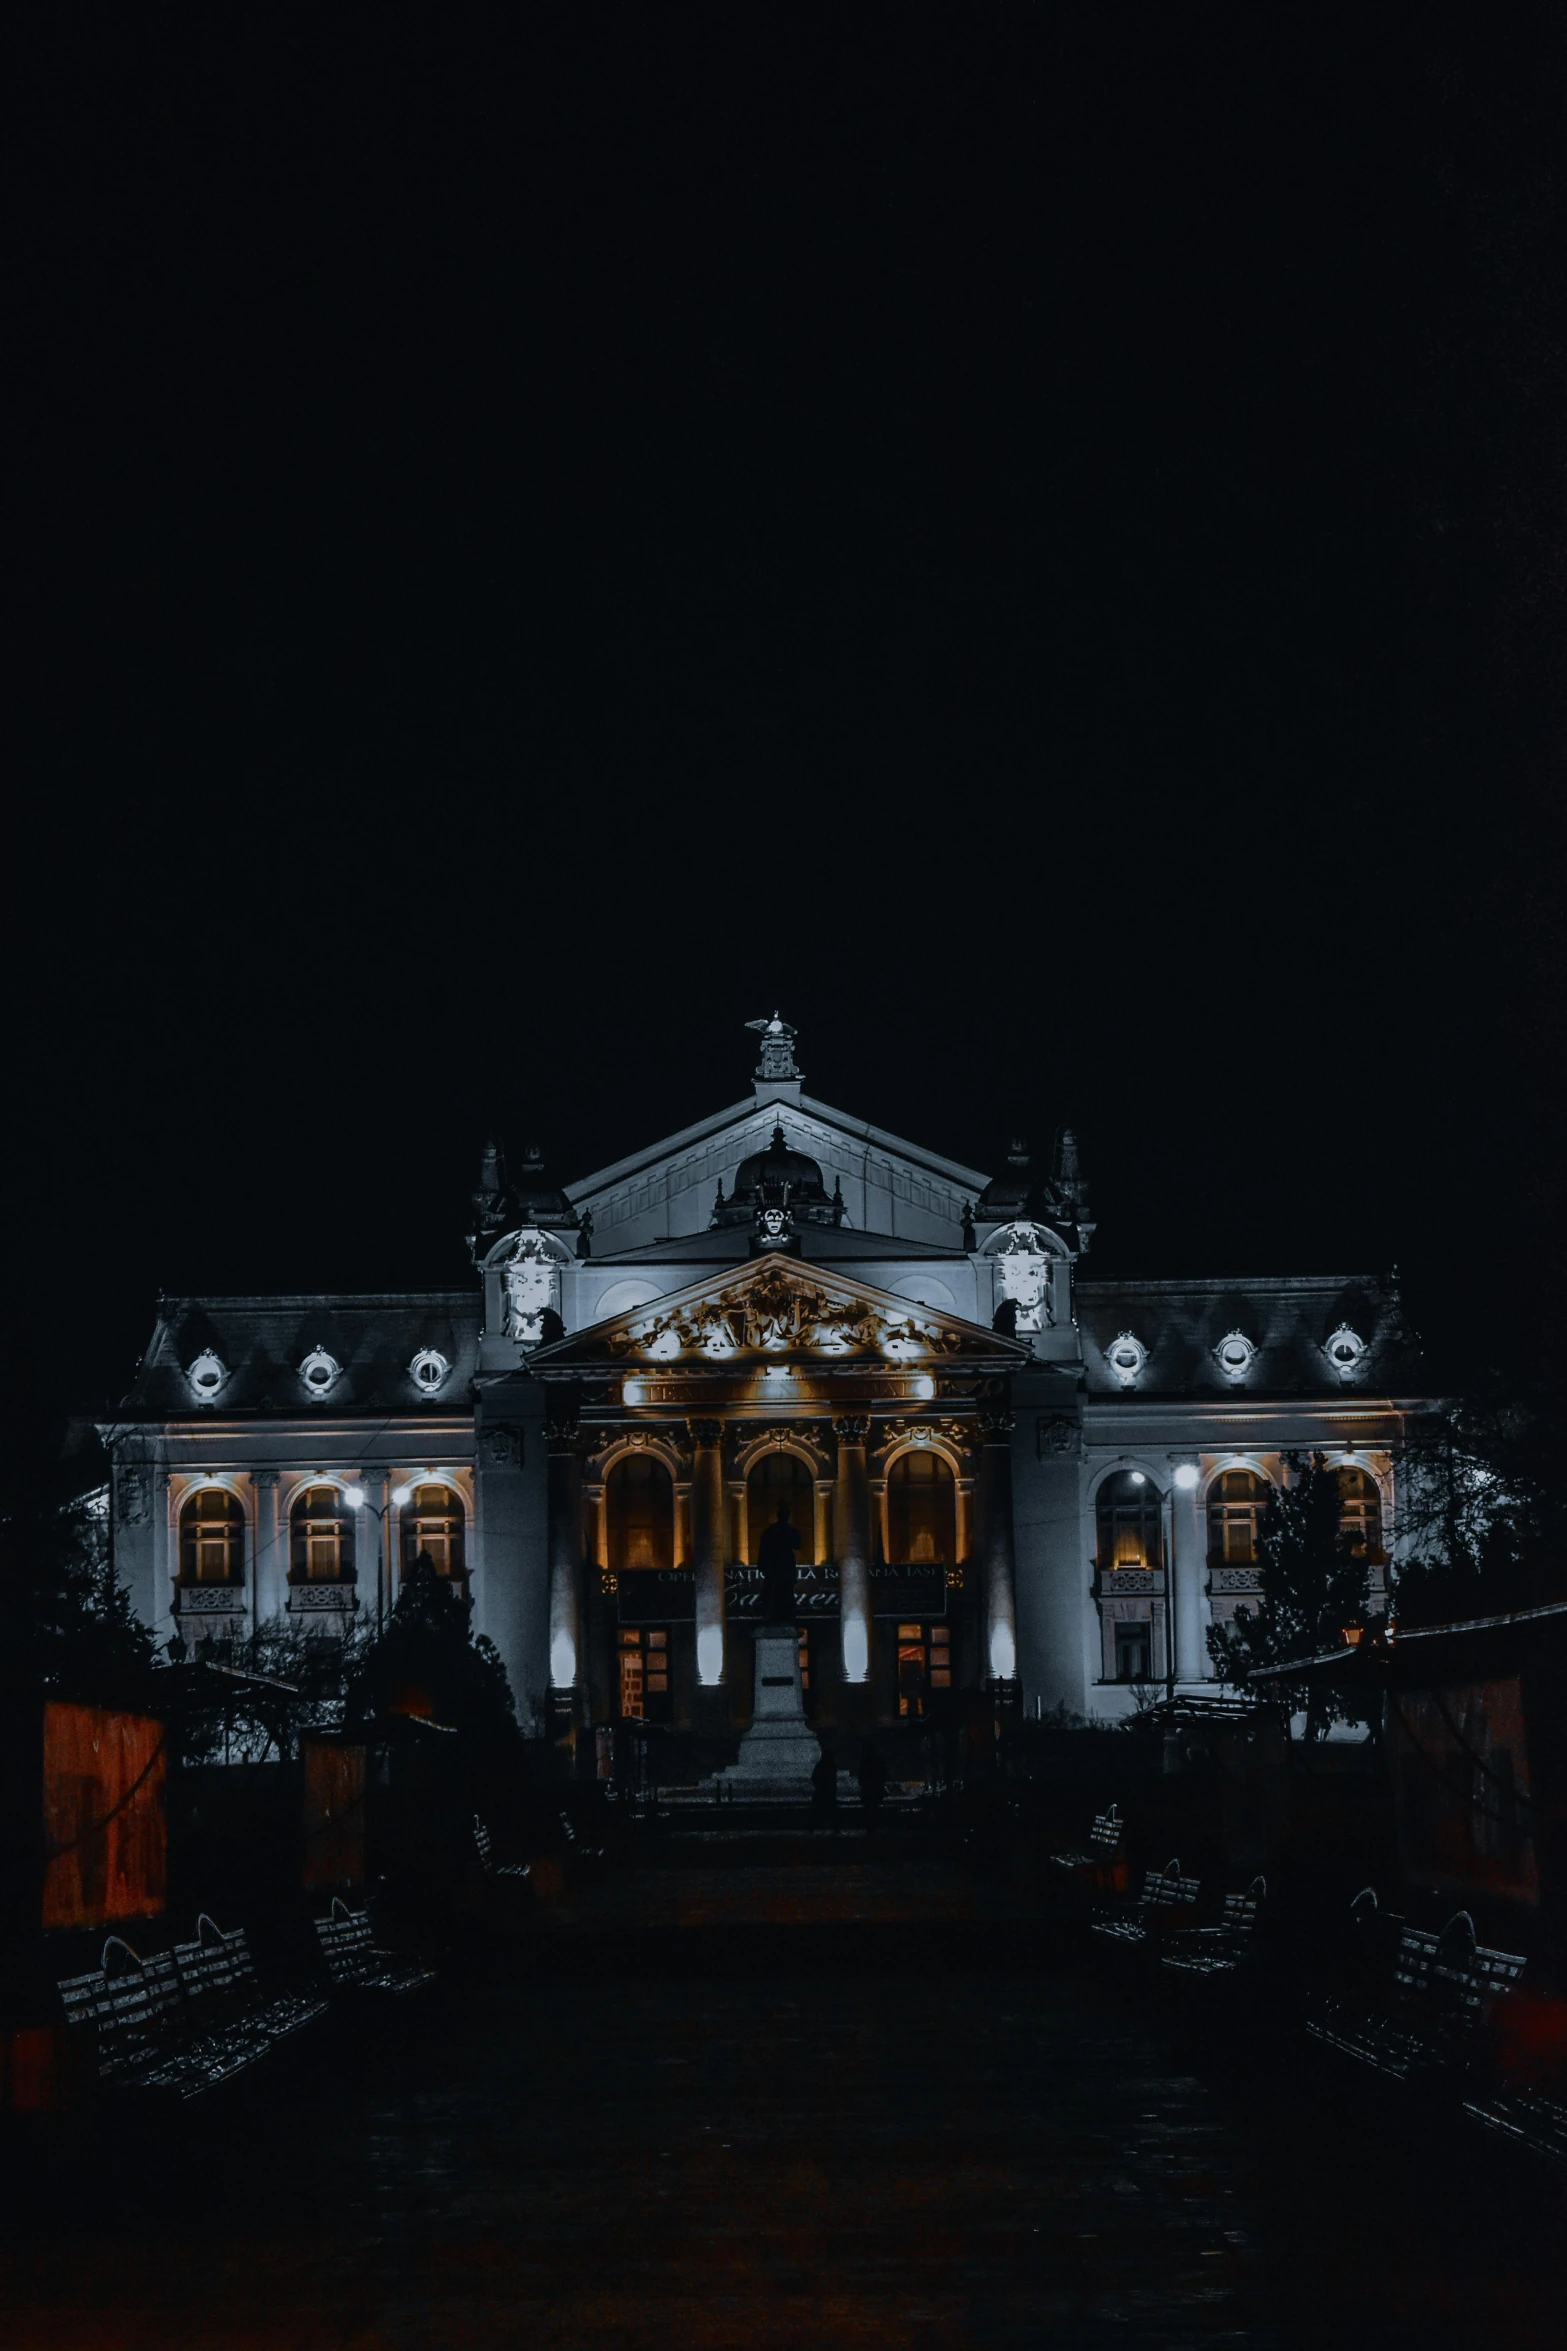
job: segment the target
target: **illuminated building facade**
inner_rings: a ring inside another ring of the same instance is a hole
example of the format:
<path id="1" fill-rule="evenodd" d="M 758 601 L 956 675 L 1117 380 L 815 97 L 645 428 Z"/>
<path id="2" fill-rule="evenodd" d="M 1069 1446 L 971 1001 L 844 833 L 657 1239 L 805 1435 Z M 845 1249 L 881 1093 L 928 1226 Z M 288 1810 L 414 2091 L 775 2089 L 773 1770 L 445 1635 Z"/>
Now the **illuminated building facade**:
<path id="1" fill-rule="evenodd" d="M 166 1300 L 132 1392 L 110 1428 L 118 1557 L 139 1609 L 163 1632 L 232 1639 L 279 1612 L 329 1631 L 383 1607 L 420 1556 L 467 1587 L 533 1731 L 631 1717 L 726 1730 L 749 1720 L 762 1532 L 783 1517 L 795 1539 L 795 1607 L 807 1704 L 823 1728 L 940 1715 L 980 1687 L 1029 1713 L 1123 1714 L 1149 1685 L 1195 1687 L 1210 1676 L 1206 1630 L 1257 1589 L 1256 1522 L 1286 1451 L 1318 1449 L 1339 1469 L 1346 1516 L 1379 1573 L 1396 1534 L 1395 1458 L 1410 1370 L 1394 1290 L 1381 1279 L 1096 1282 L 1084 1270 L 1093 1230 L 1073 1136 L 1063 1132 L 1046 1169 L 1015 1144 L 999 1175 L 964 1166 L 837 1111 L 805 1093 L 791 1028 L 767 1021 L 749 1097 L 561 1190 L 533 1154 L 515 1183 L 492 1146 L 470 1218 L 476 1287 L 451 1293 Z"/>

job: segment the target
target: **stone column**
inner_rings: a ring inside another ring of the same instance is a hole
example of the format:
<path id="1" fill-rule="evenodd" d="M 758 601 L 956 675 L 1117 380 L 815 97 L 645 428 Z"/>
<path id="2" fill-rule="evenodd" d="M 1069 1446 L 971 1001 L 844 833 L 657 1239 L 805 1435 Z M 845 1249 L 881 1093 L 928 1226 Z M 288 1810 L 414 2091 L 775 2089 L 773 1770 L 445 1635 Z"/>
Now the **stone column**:
<path id="1" fill-rule="evenodd" d="M 989 1408 L 980 1412 L 981 1451 L 978 1480 L 978 1549 L 983 1607 L 984 1671 L 991 1678 L 1011 1683 L 1017 1675 L 1015 1568 L 1011 1469 L 1012 1413 Z"/>
<path id="2" fill-rule="evenodd" d="M 547 1501 L 549 1576 L 549 1676 L 556 1703 L 567 1704 L 583 1682 L 581 1654 L 581 1587 L 583 1543 L 579 1430 L 576 1420 L 550 1419 L 545 1425 L 548 1466 Z"/>
<path id="3" fill-rule="evenodd" d="M 1170 1616 L 1174 1629 L 1175 1674 L 1182 1681 L 1212 1678 L 1212 1666 L 1207 1652 L 1203 1589 L 1206 1578 L 1206 1537 L 1200 1483 L 1194 1482 L 1188 1490 L 1175 1483 L 1173 1473 L 1184 1467 L 1197 1468 L 1195 1456 L 1173 1457 L 1170 1501 L 1171 1549 L 1168 1577 Z"/>
<path id="4" fill-rule="evenodd" d="M 722 1457 L 723 1421 L 705 1418 L 687 1423 L 694 1454 L 689 1509 L 698 1674 L 700 1684 L 712 1688 L 724 1680 L 725 1648 L 724 1634 L 725 1492 Z"/>
<path id="5" fill-rule="evenodd" d="M 278 1511 L 279 1472 L 274 1468 L 256 1468 L 250 1474 L 256 1498 L 254 1530 L 253 1605 L 257 1622 L 264 1622 L 282 1609 L 287 1588 L 287 1560 L 280 1550 Z"/>
<path id="6" fill-rule="evenodd" d="M 840 1583 L 840 1622 L 844 1679 L 850 1683 L 865 1683 L 869 1673 L 872 1618 L 869 1572 L 871 1553 L 871 1502 L 866 1457 L 869 1418 L 863 1415 L 845 1415 L 832 1423 L 838 1442 L 837 1478 L 834 1493 L 834 1551 Z"/>

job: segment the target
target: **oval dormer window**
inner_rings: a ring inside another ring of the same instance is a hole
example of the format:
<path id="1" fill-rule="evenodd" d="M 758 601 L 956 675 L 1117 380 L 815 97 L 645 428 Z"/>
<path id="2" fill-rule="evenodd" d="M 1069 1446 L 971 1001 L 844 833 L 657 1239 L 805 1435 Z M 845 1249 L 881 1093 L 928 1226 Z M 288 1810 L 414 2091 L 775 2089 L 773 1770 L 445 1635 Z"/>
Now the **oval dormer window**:
<path id="1" fill-rule="evenodd" d="M 302 1362 L 299 1368 L 300 1377 L 309 1392 L 317 1396 L 324 1396 L 330 1392 L 341 1375 L 341 1367 L 333 1356 L 325 1350 L 318 1348 L 311 1351 Z"/>
<path id="2" fill-rule="evenodd" d="M 1342 1323 L 1327 1342 L 1326 1353 L 1335 1370 L 1342 1375 L 1354 1373 L 1366 1352 L 1366 1344 L 1350 1326 Z"/>
<path id="3" fill-rule="evenodd" d="M 427 1348 L 419 1351 L 409 1364 L 409 1374 L 414 1384 L 421 1392 L 432 1394 L 440 1389 L 449 1374 L 450 1366 L 448 1359 L 437 1350 Z"/>
<path id="4" fill-rule="evenodd" d="M 212 1349 L 205 1349 L 197 1356 L 189 1367 L 187 1375 L 189 1383 L 198 1400 L 209 1401 L 216 1397 L 226 1379 L 226 1368 L 221 1359 Z"/>
<path id="5" fill-rule="evenodd" d="M 1118 1381 L 1125 1387 L 1135 1384 L 1147 1360 L 1147 1349 L 1131 1332 L 1122 1332 L 1111 1344 L 1106 1354 L 1109 1364 Z"/>
<path id="6" fill-rule="evenodd" d="M 1257 1348 L 1245 1334 L 1234 1330 L 1220 1341 L 1215 1351 L 1220 1366 L 1227 1377 L 1238 1381 L 1246 1376 L 1256 1358 Z"/>

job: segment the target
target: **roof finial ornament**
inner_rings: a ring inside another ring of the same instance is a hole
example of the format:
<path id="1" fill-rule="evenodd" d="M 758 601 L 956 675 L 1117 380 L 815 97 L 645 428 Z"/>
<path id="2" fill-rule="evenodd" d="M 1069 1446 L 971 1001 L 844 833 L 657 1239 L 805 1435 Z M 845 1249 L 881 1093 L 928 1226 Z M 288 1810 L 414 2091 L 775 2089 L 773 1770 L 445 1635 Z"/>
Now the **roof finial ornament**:
<path id="1" fill-rule="evenodd" d="M 745 1024 L 748 1029 L 761 1034 L 761 1061 L 754 1074 L 756 1080 L 765 1083 L 782 1083 L 800 1080 L 802 1075 L 794 1061 L 793 1046 L 799 1031 L 783 1021 L 776 1009 L 771 1018 L 754 1020 Z"/>

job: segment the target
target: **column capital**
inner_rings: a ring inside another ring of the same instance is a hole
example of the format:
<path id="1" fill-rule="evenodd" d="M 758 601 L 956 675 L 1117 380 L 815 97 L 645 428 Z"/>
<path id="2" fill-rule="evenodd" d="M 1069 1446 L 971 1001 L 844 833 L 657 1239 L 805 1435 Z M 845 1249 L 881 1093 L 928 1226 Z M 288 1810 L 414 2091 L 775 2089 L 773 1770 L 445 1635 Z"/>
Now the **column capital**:
<path id="1" fill-rule="evenodd" d="M 252 1467 L 249 1472 L 252 1483 L 257 1489 L 276 1488 L 281 1473 L 274 1467 Z"/>
<path id="2" fill-rule="evenodd" d="M 386 1485 L 388 1477 L 387 1469 L 382 1466 L 368 1466 L 360 1469 L 358 1473 L 359 1481 L 364 1487 L 378 1491 Z"/>
<path id="3" fill-rule="evenodd" d="M 692 1418 L 685 1423 L 693 1448 L 716 1448 L 722 1444 L 725 1423 L 719 1418 Z"/>
<path id="4" fill-rule="evenodd" d="M 575 1456 L 581 1448 L 582 1433 L 580 1424 L 575 1418 L 546 1418 L 544 1429 L 547 1451 L 551 1457 L 564 1458 Z"/>
<path id="5" fill-rule="evenodd" d="M 838 1415 L 833 1422 L 833 1430 L 840 1444 L 864 1445 L 868 1437 L 870 1426 L 870 1418 L 867 1414 L 851 1414 Z"/>
<path id="6" fill-rule="evenodd" d="M 1009 1443 L 1015 1425 L 1013 1412 L 1004 1408 L 982 1407 L 978 1415 L 980 1431 L 984 1443 L 993 1445 Z"/>

